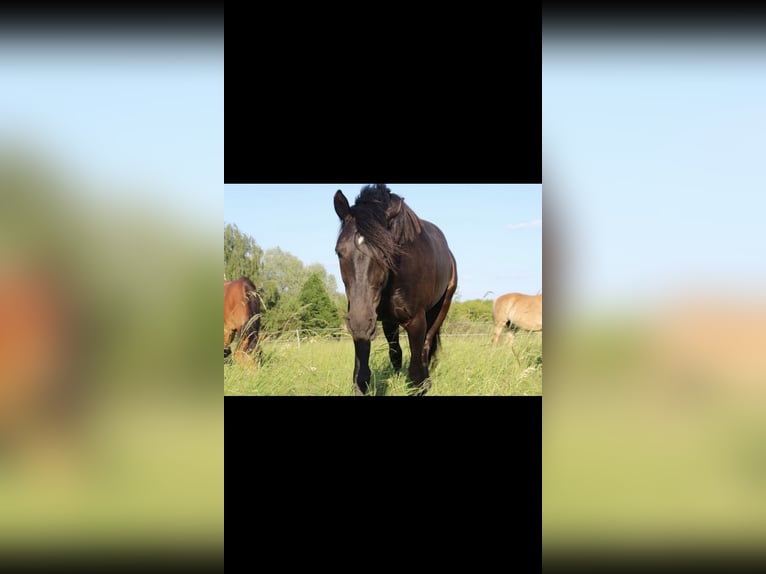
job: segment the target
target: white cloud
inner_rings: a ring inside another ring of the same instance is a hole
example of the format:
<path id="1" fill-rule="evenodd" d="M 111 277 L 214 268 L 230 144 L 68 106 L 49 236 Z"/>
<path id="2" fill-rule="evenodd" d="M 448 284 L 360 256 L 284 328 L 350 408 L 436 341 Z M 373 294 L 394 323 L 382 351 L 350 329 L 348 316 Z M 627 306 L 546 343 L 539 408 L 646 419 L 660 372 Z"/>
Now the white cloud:
<path id="1" fill-rule="evenodd" d="M 537 219 L 529 222 L 510 224 L 506 225 L 504 228 L 512 230 L 526 229 L 541 228 L 542 226 L 542 219 Z"/>

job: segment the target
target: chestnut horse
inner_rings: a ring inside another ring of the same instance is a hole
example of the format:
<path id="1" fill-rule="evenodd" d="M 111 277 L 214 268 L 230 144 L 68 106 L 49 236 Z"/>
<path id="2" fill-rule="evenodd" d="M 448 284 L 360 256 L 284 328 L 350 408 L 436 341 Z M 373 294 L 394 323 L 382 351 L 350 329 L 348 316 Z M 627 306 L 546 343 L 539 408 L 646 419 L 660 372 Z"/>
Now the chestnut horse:
<path id="1" fill-rule="evenodd" d="M 51 269 L 46 269 L 39 265 L 3 264 L 0 268 L 0 437 L 10 429 L 35 428 L 38 422 L 52 425 L 54 435 L 63 432 L 64 427 L 56 426 L 78 412 L 80 391 L 76 382 L 79 378 L 76 373 L 81 365 L 85 340 L 82 329 L 83 319 L 79 309 L 79 299 L 67 279 Z"/>
<path id="2" fill-rule="evenodd" d="M 439 331 L 448 311 L 457 286 L 456 262 L 440 229 L 434 224 L 419 218 L 405 203 L 403 198 L 393 193 L 382 183 L 363 187 L 353 207 L 339 189 L 334 196 L 334 208 L 341 221 L 341 227 L 335 250 L 339 258 L 340 271 L 348 300 L 347 326 L 353 338 L 355 350 L 354 386 L 356 395 L 365 395 L 371 375 L 369 367 L 370 344 L 376 333 L 378 319 L 382 322 L 383 330 L 389 345 L 389 356 L 394 369 L 398 371 L 402 364 L 402 351 L 399 341 L 399 325 L 407 331 L 411 352 L 409 375 L 417 394 L 424 395 L 430 387 L 429 365 L 436 353 L 439 342 Z"/>
<path id="3" fill-rule="evenodd" d="M 507 293 L 496 298 L 493 308 L 494 330 L 491 344 L 495 345 L 504 327 L 510 325 L 512 341 L 515 330 L 522 329 L 528 331 L 542 331 L 542 294 L 534 295 L 529 295 L 518 293 Z"/>
<path id="4" fill-rule="evenodd" d="M 249 278 L 243 276 L 233 281 L 224 281 L 224 358 L 231 354 L 230 344 L 238 338 L 237 353 L 250 353 L 257 343 L 260 324 L 260 317 L 261 303 L 255 286 Z"/>

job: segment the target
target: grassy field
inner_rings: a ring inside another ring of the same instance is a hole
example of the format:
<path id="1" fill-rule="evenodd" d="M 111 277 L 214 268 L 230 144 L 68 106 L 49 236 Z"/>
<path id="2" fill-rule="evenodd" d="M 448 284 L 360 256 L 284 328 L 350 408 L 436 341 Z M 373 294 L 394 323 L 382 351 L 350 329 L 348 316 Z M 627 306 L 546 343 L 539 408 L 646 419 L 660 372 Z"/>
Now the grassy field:
<path id="1" fill-rule="evenodd" d="M 262 342 L 260 358 L 255 366 L 245 369 L 227 359 L 224 363 L 224 395 L 305 395 L 336 396 L 353 395 L 354 348 L 350 337 L 344 336 L 336 340 L 324 338 L 304 339 L 299 344 L 296 338 Z M 497 348 L 492 348 L 489 335 L 443 335 L 439 352 L 430 370 L 433 386 L 427 395 L 542 395 L 542 334 L 518 332 L 511 346 L 507 335 Z M 394 396 L 408 394 L 407 373 L 410 357 L 406 334 L 402 333 L 400 339 L 404 355 L 402 372 L 395 373 L 389 361 L 387 343 L 382 335 L 373 341 L 370 357 L 371 380 L 369 394 Z"/>

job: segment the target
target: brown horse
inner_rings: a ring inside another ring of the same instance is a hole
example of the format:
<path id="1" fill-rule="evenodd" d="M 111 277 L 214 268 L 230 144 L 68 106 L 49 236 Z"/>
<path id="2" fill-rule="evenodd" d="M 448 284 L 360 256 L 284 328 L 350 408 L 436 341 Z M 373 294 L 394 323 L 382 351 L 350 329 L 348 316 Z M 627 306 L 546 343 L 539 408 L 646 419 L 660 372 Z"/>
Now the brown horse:
<path id="1" fill-rule="evenodd" d="M 527 295 L 519 293 L 510 293 L 497 297 L 493 307 L 494 331 L 491 344 L 495 345 L 504 327 L 510 325 L 511 333 L 511 342 L 513 339 L 513 333 L 520 328 L 527 331 L 542 331 L 542 294 L 534 295 Z"/>
<path id="2" fill-rule="evenodd" d="M 14 425 L 24 429 L 24 423 L 57 419 L 54 413 L 65 414 L 76 406 L 77 393 L 75 371 L 84 348 L 79 314 L 75 296 L 66 280 L 50 270 L 38 268 L 34 265 L 13 265 L 0 267 L 0 436 Z"/>
<path id="3" fill-rule="evenodd" d="M 238 338 L 237 354 L 249 353 L 256 347 L 260 325 L 261 302 L 255 286 L 249 278 L 243 276 L 233 281 L 224 281 L 224 357 L 230 356 L 231 352 L 230 344 Z"/>
<path id="4" fill-rule="evenodd" d="M 389 356 L 394 369 L 398 371 L 402 364 L 402 351 L 399 342 L 399 325 L 403 326 L 408 334 L 411 353 L 409 376 L 418 394 L 425 394 L 430 387 L 429 364 L 435 355 L 439 341 L 439 331 L 447 313 L 457 286 L 456 262 L 440 229 L 430 222 L 420 219 L 404 202 L 404 198 L 392 193 L 384 184 L 364 186 L 352 208 L 340 189 L 334 195 L 334 208 L 342 223 L 336 246 L 341 274 L 348 300 L 347 326 L 353 338 L 355 350 L 354 386 L 356 395 L 365 395 L 370 378 L 369 360 L 370 344 L 376 333 L 377 321 L 381 320 L 389 348 Z"/>

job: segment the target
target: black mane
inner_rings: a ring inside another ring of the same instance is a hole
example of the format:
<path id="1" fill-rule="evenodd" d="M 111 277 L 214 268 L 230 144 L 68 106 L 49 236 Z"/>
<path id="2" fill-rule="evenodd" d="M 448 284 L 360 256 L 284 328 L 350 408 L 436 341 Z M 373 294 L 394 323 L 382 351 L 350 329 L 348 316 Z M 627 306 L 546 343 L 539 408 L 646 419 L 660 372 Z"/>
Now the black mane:
<path id="1" fill-rule="evenodd" d="M 365 243 L 370 249 L 375 257 L 391 270 L 395 267 L 396 257 L 401 254 L 406 244 L 414 240 L 422 231 L 421 221 L 399 195 L 392 193 L 385 184 L 373 184 L 363 187 L 350 210 L 356 223 L 358 232 L 364 237 Z"/>

